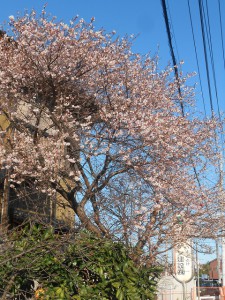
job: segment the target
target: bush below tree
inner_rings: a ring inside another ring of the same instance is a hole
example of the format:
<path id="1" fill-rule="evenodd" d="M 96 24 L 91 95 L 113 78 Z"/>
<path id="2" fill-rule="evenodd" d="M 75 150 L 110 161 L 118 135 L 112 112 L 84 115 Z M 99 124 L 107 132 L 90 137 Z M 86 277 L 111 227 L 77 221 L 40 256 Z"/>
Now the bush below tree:
<path id="1" fill-rule="evenodd" d="M 30 226 L 11 233 L 7 239 L 2 245 L 0 256 L 0 287 L 1 299 L 53 299 L 63 300 L 80 299 L 84 300 L 97 299 L 116 299 L 120 300 L 127 299 L 154 299 L 156 288 L 157 280 L 160 274 L 160 268 L 155 266 L 149 267 L 142 265 L 137 265 L 131 257 L 130 252 L 122 243 L 112 241 L 108 239 L 96 237 L 94 235 L 87 232 L 63 234 L 55 234 L 52 228 L 44 228 L 40 226 Z"/>

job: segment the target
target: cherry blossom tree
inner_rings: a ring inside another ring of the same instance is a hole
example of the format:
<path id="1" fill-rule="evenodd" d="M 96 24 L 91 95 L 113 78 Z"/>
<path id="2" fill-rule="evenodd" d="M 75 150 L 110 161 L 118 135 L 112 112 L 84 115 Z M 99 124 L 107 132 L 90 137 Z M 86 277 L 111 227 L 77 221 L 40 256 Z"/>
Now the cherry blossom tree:
<path id="1" fill-rule="evenodd" d="M 193 100 L 193 90 L 184 85 L 189 76 L 181 77 L 179 83 L 173 78 L 171 67 L 159 72 L 157 57 L 136 55 L 131 51 L 132 40 L 128 38 L 117 39 L 114 34 L 94 29 L 94 19 L 88 24 L 75 18 L 69 25 L 47 16 L 44 9 L 42 15 L 37 16 L 35 11 L 16 18 L 10 16 L 10 31 L 2 34 L 0 42 L 0 87 L 1 113 L 10 123 L 9 127 L 1 132 L 0 157 L 2 169 L 7 171 L 12 189 L 16 189 L 24 183 L 31 188 L 53 197 L 55 193 L 59 194 L 74 211 L 77 219 L 82 226 L 96 234 L 124 240 L 128 245 L 132 244 L 138 249 L 150 249 L 153 258 L 159 252 L 164 242 L 176 243 L 201 233 L 204 229 L 206 236 L 218 222 L 209 222 L 209 216 L 219 207 L 215 202 L 216 186 L 207 185 L 203 179 L 210 165 L 212 171 L 215 158 L 215 153 L 213 136 L 216 123 L 209 120 L 201 120 L 191 115 Z M 181 102 L 189 113 L 183 116 L 180 106 Z M 177 83 L 181 87 L 182 99 L 177 90 Z"/>

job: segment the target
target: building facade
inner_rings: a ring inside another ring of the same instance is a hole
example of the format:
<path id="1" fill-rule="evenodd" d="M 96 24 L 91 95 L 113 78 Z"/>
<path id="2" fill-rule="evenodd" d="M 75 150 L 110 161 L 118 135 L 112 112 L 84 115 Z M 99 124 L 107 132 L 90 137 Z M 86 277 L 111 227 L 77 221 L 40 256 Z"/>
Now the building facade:
<path id="1" fill-rule="evenodd" d="M 52 196 L 51 197 L 41 192 L 34 190 L 25 184 L 20 186 L 17 194 L 10 186 L 6 170 L 0 168 L 0 230 L 8 226 L 15 226 L 22 223 L 25 219 L 32 219 L 36 222 L 44 223 L 53 225 L 58 228 L 64 228 L 68 229 L 74 227 L 75 220 L 75 216 L 74 212 L 60 195 Z M 0 130 L 5 133 L 4 142 L 5 149 L 9 146 L 7 144 L 10 139 L 11 132 L 10 123 L 6 115 L 0 113 Z"/>
<path id="2" fill-rule="evenodd" d="M 219 260 L 215 259 L 209 262 L 209 279 L 212 280 L 217 280 L 221 279 L 219 277 L 218 271 L 219 271 L 221 275 L 222 271 L 222 261 L 220 261 L 219 269 L 218 266 L 218 261 Z"/>

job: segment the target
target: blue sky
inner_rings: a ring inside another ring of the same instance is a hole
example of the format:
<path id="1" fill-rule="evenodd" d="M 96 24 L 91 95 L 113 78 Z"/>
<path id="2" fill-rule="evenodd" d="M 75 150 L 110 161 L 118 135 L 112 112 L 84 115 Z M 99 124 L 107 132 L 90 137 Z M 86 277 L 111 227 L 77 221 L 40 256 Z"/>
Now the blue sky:
<path id="1" fill-rule="evenodd" d="M 95 16 L 95 28 L 103 28 L 107 31 L 115 30 L 118 36 L 130 35 L 133 34 L 138 37 L 134 40 L 133 51 L 144 54 L 150 52 L 154 55 L 159 49 L 160 67 L 162 68 L 168 64 L 171 60 L 163 15 L 160 0 L 51 0 L 47 1 L 37 0 L 8 0 L 1 3 L 0 16 L 0 23 L 3 23 L 11 15 L 16 15 L 18 11 L 23 13 L 25 9 L 31 10 L 33 8 L 40 12 L 43 6 L 47 3 L 47 11 L 61 20 L 67 22 L 76 15 L 88 21 Z M 183 71 L 188 72 L 197 71 L 197 65 L 195 55 L 190 22 L 188 11 L 188 0 L 167 0 L 170 14 L 170 20 L 173 27 L 173 40 L 177 60 L 184 60 Z M 225 74 L 222 53 L 217 0 L 208 0 L 209 7 L 210 27 L 212 38 L 212 43 L 216 75 L 216 81 L 218 90 L 220 110 L 224 112 L 225 106 L 224 96 L 225 94 Z M 194 30 L 199 58 L 200 72 L 202 78 L 203 90 L 206 102 L 207 114 L 210 114 L 210 109 L 208 91 L 200 24 L 198 5 L 198 0 L 190 0 L 191 11 L 192 13 Z M 201 93 L 198 86 L 196 92 L 196 98 L 198 110 L 203 112 L 203 107 Z M 213 87 L 213 103 L 217 112 L 215 91 Z M 225 3 L 221 3 L 222 18 L 225 14 Z M 199 81 L 199 77 L 197 76 L 189 82 L 192 84 Z M 212 256 L 203 258 L 206 261 L 212 258 Z M 225 20 L 224 22 L 224 33 L 225 31 Z M 210 77 L 212 83 L 212 75 Z M 175 46 L 176 40 L 177 49 Z"/>

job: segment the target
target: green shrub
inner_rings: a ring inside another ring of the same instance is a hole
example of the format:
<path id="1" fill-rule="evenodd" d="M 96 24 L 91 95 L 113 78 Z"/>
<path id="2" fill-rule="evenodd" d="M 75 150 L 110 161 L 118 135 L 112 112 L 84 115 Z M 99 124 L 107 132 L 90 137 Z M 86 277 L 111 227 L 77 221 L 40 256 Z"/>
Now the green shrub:
<path id="1" fill-rule="evenodd" d="M 72 299 L 91 300 L 97 299 L 101 300 L 112 299 L 118 300 L 153 299 L 156 289 L 156 283 L 160 273 L 160 269 L 156 267 L 137 266 L 129 256 L 129 252 L 122 243 L 118 243 L 104 238 L 100 239 L 86 232 L 82 232 L 78 234 L 70 234 L 56 235 L 51 228 L 45 229 L 39 226 L 24 229 L 15 232 L 8 237 L 7 241 L 2 244 L 4 248 L 0 255 L 0 291 L 1 295 L 8 295 L 6 299 L 26 299 L 26 297 L 35 297 L 32 299 L 48 299 L 61 300 Z"/>

